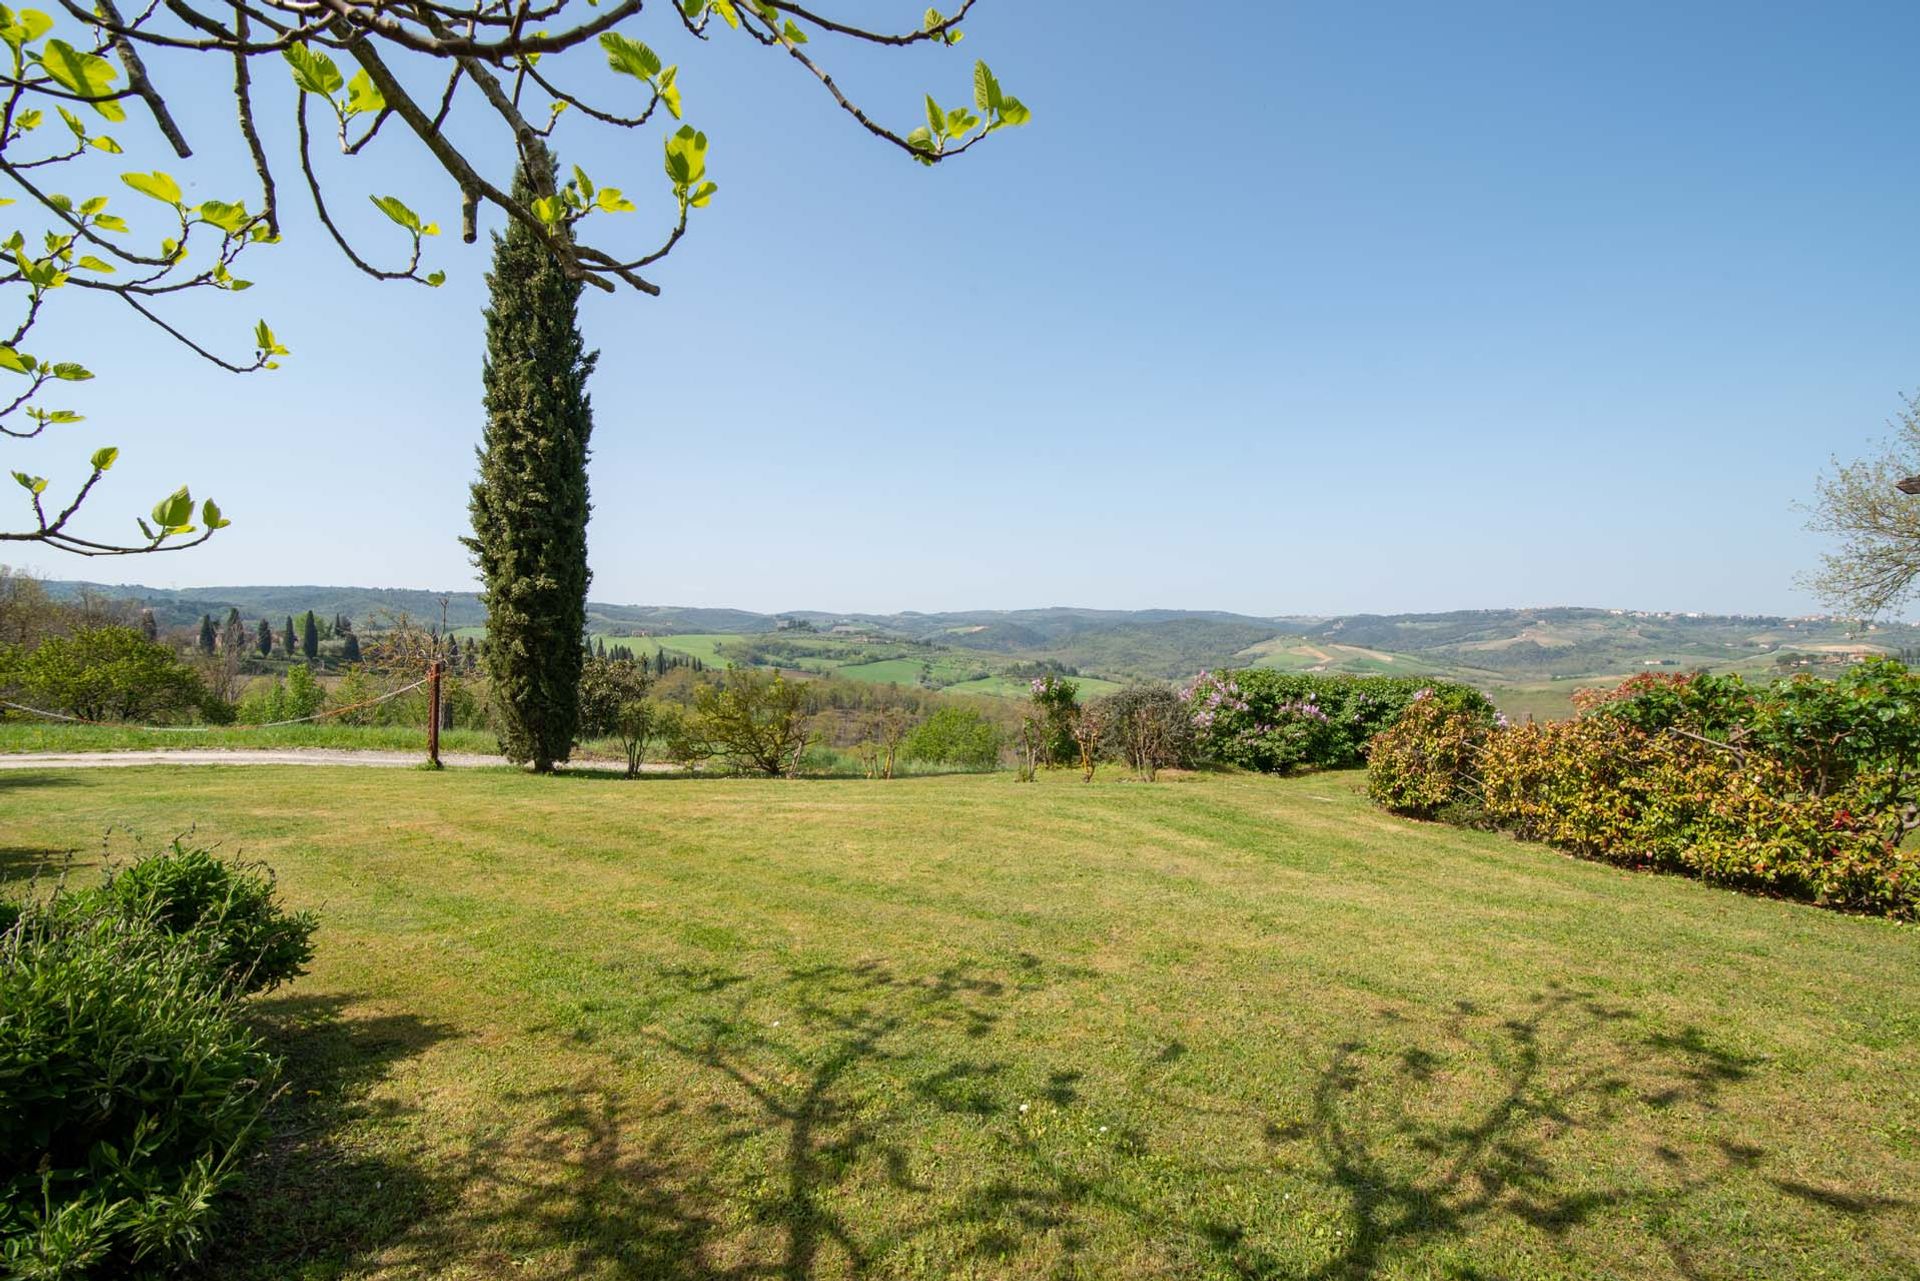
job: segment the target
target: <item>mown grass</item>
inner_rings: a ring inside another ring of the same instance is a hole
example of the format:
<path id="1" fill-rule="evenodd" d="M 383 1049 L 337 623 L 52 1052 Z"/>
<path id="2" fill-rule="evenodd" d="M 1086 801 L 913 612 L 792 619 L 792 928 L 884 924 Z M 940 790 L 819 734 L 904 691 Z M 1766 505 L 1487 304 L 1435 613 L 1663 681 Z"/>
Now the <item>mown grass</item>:
<path id="1" fill-rule="evenodd" d="M 209 748 L 323 748 L 377 750 L 425 750 L 426 726 L 355 726 L 322 722 L 265 729 L 244 729 L 202 725 L 171 730 L 147 730 L 126 726 L 86 725 L 24 720 L 0 722 L 0 753 L 109 751 L 130 749 Z M 498 752 L 498 740 L 490 730 L 455 729 L 441 731 L 441 745 L 448 752 L 491 754 Z"/>
<path id="2" fill-rule="evenodd" d="M 96 861 L 105 827 L 159 841 L 181 830 L 275 865 L 287 898 L 324 915 L 315 972 L 261 1010 L 296 1079 L 208 1275 L 225 1278 L 1390 1277 L 1910 1277 L 1920 1271 L 1920 931 L 1565 859 L 1494 835 L 1406 823 L 1368 808 L 1354 776 L 1014 782 L 1008 774 L 901 782 L 643 779 L 257 768 L 0 774 L 0 875 L 49 874 L 68 848 Z"/>

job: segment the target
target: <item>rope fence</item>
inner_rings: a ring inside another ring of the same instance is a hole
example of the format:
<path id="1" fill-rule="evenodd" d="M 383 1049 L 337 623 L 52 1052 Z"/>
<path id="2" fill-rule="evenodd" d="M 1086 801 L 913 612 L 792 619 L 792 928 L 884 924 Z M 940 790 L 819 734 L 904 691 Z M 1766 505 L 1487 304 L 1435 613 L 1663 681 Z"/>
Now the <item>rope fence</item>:
<path id="1" fill-rule="evenodd" d="M 0 706 L 55 721 L 104 727 L 162 733 L 206 733 L 216 731 L 254 731 L 320 721 L 387 702 L 429 684 L 433 678 L 428 676 L 393 691 L 352 704 L 323 710 L 308 716 L 253 724 L 168 726 L 94 720 L 33 707 L 0 698 Z"/>

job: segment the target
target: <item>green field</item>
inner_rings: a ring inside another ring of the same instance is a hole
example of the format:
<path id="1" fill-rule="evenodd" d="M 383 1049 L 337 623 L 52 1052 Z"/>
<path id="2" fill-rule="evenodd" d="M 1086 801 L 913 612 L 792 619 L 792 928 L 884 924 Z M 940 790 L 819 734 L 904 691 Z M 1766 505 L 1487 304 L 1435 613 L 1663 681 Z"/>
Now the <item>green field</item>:
<path id="1" fill-rule="evenodd" d="M 1365 804 L 1357 775 L 1076 780 L 1062 773 L 1025 787 L 1006 774 L 893 782 L 534 778 L 516 773 L 204 768 L 0 774 L 7 819 L 0 874 L 17 881 L 99 857 L 104 829 L 160 842 L 181 831 L 277 867 L 284 895 L 324 917 L 313 974 L 258 1007 L 294 1078 L 206 1275 L 227 1278 L 1205 1277 L 1210 1278 L 1909 1278 L 1920 1270 L 1920 931 L 1588 864 L 1496 836 L 1394 820 Z"/>

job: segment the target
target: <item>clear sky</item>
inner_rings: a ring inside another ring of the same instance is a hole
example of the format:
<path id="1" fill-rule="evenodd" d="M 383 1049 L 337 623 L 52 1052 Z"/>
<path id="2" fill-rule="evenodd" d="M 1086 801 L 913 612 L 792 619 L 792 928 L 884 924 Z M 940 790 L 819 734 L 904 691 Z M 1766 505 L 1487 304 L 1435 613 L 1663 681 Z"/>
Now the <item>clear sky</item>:
<path id="1" fill-rule="evenodd" d="M 689 119 L 710 133 L 718 198 L 658 277 L 663 297 L 588 298 L 582 324 L 597 348 L 592 596 L 605 601 L 873 611 L 1071 604 L 1285 613 L 1418 610 L 1558 603 L 1739 612 L 1799 612 L 1815 605 L 1793 585 L 1821 549 L 1794 509 L 1829 456 L 1870 448 L 1903 392 L 1920 388 L 1919 5 L 1282 3 L 1258 21 L 1211 6 L 983 0 L 959 50 L 837 59 L 858 97 L 904 129 L 919 119 L 919 90 L 962 101 L 978 55 L 1036 116 L 955 165 L 925 171 L 859 133 L 797 69 L 739 40 L 654 40 L 681 69 Z M 98 442 L 124 449 L 92 526 L 140 511 L 183 478 L 223 500 L 236 524 L 204 549 L 120 563 L 7 554 L 48 574 L 175 586 L 278 581 L 462 589 L 474 581 L 459 536 L 478 433 L 483 251 L 445 235 L 430 256 L 451 278 L 438 292 L 359 279 L 321 239 L 281 148 L 289 242 L 249 259 L 252 293 L 193 310 L 200 332 L 234 335 L 265 314 L 295 353 L 280 371 L 242 380 L 186 365 L 154 335 L 70 299 L 39 348 L 84 359 L 102 375 L 69 398 L 91 421 L 50 443 L 9 447 L 8 464 L 66 476 Z M 391 191 L 451 228 L 456 198 L 397 129 L 365 158 L 326 167 L 370 254 L 399 251 L 363 195 Z M 657 126 L 636 137 L 568 121 L 561 154 L 641 201 L 630 243 L 648 240 L 668 211 Z M 171 168 L 204 196 L 244 191 L 221 74 L 161 61 L 154 72 L 182 107 L 203 159 Z M 462 135 L 504 181 L 512 159 L 501 135 Z M 868 0 L 855 11 L 915 21 L 916 4 Z"/>

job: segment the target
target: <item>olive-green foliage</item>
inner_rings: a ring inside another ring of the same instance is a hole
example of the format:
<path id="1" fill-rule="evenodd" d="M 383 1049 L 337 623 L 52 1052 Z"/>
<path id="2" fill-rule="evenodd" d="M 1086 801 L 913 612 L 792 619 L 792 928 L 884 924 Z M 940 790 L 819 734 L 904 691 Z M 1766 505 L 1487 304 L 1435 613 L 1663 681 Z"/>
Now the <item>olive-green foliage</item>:
<path id="1" fill-rule="evenodd" d="M 654 709 L 646 697 L 652 682 L 647 664 L 630 659 L 597 656 L 584 663 L 579 690 L 581 733 L 589 735 L 603 735 L 617 739 L 623 747 L 629 778 L 638 774 L 647 746 L 655 731 Z"/>
<path id="2" fill-rule="evenodd" d="M 948 765 L 972 769 L 992 769 L 998 761 L 1002 741 L 999 729 L 976 710 L 963 707 L 943 707 L 911 730 L 904 741 L 902 749 L 907 760 L 925 764 Z"/>
<path id="3" fill-rule="evenodd" d="M 218 1194 L 237 1178 L 239 1159 L 273 1093 L 279 1067 L 238 1015 L 241 995 L 295 976 L 310 954 L 311 916 L 286 916 L 274 900 L 271 878 L 178 846 L 137 862 L 99 887 L 8 910 L 0 937 L 0 1275 L 38 1279 L 124 1276 L 138 1268 L 192 1258 L 207 1241 Z"/>
<path id="4" fill-rule="evenodd" d="M 794 771 L 808 739 L 805 689 L 778 674 L 737 667 L 729 669 L 718 682 L 702 686 L 694 697 L 700 735 L 735 769 L 777 776 Z"/>
<path id="5" fill-rule="evenodd" d="M 578 729 L 578 692 L 588 584 L 586 530 L 590 509 L 586 468 L 593 415 L 585 388 L 596 357 L 585 351 L 575 318 L 580 281 L 569 279 L 535 233 L 517 221 L 496 238 L 486 321 L 484 402 L 487 418 L 470 505 L 473 535 L 464 540 L 480 569 L 489 621 L 485 663 L 491 680 L 493 713 L 504 754 L 543 773 L 568 758 Z M 515 197 L 528 205 L 552 186 L 552 160 L 543 154 L 534 162 L 548 166 L 546 175 L 536 175 L 523 166 L 515 181 Z"/>
<path id="6" fill-rule="evenodd" d="M 302 719 L 318 712 L 326 700 L 326 692 L 305 664 L 295 664 L 289 668 L 284 679 L 278 677 L 256 680 L 243 695 L 236 710 L 241 724 L 256 725 Z"/>
<path id="7" fill-rule="evenodd" d="M 88 720 L 107 722 L 163 722 L 184 719 L 202 706 L 207 696 L 198 675 L 181 664 L 171 649 L 145 639 L 136 628 L 106 626 L 78 629 L 71 636 L 53 636 L 1 663 L 6 683 L 18 689 L 24 702 Z"/>

